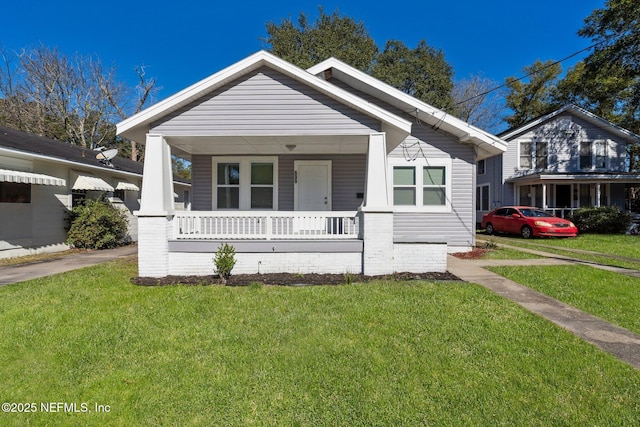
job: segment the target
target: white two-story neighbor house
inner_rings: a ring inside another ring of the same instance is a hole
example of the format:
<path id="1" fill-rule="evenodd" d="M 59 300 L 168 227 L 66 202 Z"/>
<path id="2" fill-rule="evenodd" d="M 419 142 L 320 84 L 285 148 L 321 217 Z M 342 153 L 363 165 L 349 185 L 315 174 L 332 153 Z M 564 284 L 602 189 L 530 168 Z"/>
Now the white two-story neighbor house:
<path id="1" fill-rule="evenodd" d="M 237 263 L 233 273 L 293 272 L 386 274 L 398 271 L 429 272 L 446 271 L 446 253 L 469 250 L 475 243 L 474 225 L 475 161 L 504 152 L 506 145 L 502 140 L 395 89 L 335 59 L 329 59 L 305 71 L 265 51 L 261 51 L 193 85 L 118 124 L 118 134 L 146 145 L 139 223 L 139 276 L 158 277 L 169 275 L 212 275 L 214 254 L 223 241 L 235 246 Z M 175 212 L 172 198 L 171 153 L 192 161 L 192 211 Z"/>
<path id="2" fill-rule="evenodd" d="M 563 217 L 569 212 L 581 207 L 616 206 L 623 210 L 629 208 L 626 193 L 630 186 L 640 186 L 640 175 L 628 172 L 627 146 L 640 142 L 640 136 L 613 124 L 577 106 L 569 105 L 523 125 L 503 132 L 499 136 L 508 143 L 507 152 L 477 162 L 476 203 L 477 219 L 495 207 L 503 205 L 529 205 L 545 209 Z"/>

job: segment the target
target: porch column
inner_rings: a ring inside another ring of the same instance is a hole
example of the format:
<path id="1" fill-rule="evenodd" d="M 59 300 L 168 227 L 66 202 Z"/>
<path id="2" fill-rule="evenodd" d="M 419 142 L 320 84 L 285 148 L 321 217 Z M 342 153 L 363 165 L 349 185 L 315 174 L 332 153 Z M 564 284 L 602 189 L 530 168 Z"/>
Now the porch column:
<path id="1" fill-rule="evenodd" d="M 362 225 L 361 229 L 364 247 L 363 256 L 363 274 L 370 275 L 389 274 L 394 272 L 393 221 L 393 214 L 391 198 L 389 193 L 387 160 L 386 139 L 385 133 L 376 133 L 369 136 L 367 159 L 364 203 L 360 210 L 362 217 Z"/>
<path id="2" fill-rule="evenodd" d="M 596 189 L 595 199 L 596 197 L 595 203 L 595 207 L 600 207 L 601 205 L 601 185 L 598 181 L 598 183 L 596 183 Z"/>
<path id="3" fill-rule="evenodd" d="M 173 194 L 173 184 L 170 148 L 162 136 L 149 134 L 146 138 L 145 156 L 141 194 L 141 208 L 135 214 L 138 218 L 139 239 L 138 244 L 138 274 L 142 277 L 163 277 L 169 274 L 169 260 L 168 241 L 171 236 L 174 205 Z"/>
<path id="4" fill-rule="evenodd" d="M 547 185 L 543 183 L 542 186 L 542 209 L 547 209 Z"/>
<path id="5" fill-rule="evenodd" d="M 173 188 L 173 184 L 170 148 L 164 139 L 162 135 L 153 135 L 149 134 L 146 138 L 145 156 L 141 194 L 141 201 L 140 214 L 151 214 L 155 215 L 160 214 L 165 214 L 174 210 Z"/>

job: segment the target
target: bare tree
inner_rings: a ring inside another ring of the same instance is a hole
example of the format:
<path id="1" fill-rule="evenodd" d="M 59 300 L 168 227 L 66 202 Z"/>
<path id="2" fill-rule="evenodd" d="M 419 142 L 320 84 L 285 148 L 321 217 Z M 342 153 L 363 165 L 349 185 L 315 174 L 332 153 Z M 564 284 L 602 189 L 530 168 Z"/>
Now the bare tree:
<path id="1" fill-rule="evenodd" d="M 453 90 L 453 96 L 456 108 L 456 113 L 459 118 L 473 125 L 490 132 L 496 132 L 503 123 L 503 118 L 501 114 L 504 109 L 504 100 L 505 89 L 500 87 L 500 84 L 488 78 L 478 75 L 473 75 L 468 78 L 455 82 Z"/>
<path id="2" fill-rule="evenodd" d="M 69 58 L 57 50 L 42 45 L 11 55 L 1 50 L 3 63 L 0 72 L 0 94 L 4 112 L 0 114 L 0 121 L 6 125 L 45 136 L 92 148 L 98 145 L 107 145 L 115 142 L 115 122 L 140 111 L 155 90 L 155 79 L 147 79 L 143 66 L 136 68 L 138 83 L 134 89 L 117 80 L 115 66 L 104 67 L 98 58 L 76 54 Z M 132 144 L 132 158 L 137 159 L 137 148 Z"/>

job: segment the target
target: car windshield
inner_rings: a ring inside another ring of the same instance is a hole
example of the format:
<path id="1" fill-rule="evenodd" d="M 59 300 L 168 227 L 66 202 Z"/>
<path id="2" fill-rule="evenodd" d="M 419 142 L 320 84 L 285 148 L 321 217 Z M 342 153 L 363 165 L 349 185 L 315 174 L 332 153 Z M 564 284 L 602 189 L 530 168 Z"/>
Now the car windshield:
<path id="1" fill-rule="evenodd" d="M 552 215 L 542 210 L 538 209 L 520 209 L 520 212 L 526 217 L 551 217 Z"/>

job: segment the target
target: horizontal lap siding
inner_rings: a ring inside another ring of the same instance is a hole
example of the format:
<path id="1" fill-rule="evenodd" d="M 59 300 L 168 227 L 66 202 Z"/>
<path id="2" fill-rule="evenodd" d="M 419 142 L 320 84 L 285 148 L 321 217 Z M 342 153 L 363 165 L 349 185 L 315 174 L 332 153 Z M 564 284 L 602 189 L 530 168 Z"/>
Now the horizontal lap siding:
<path id="1" fill-rule="evenodd" d="M 212 209 L 212 157 L 209 155 L 193 155 L 192 160 L 192 210 L 203 210 L 207 211 Z"/>
<path id="2" fill-rule="evenodd" d="M 373 131 L 379 131 L 381 127 L 380 122 L 354 110 L 300 82 L 266 67 L 258 70 L 240 78 L 175 112 L 162 121 L 152 125 L 152 131 L 166 135 L 232 136 L 255 135 L 367 134 Z"/>
<path id="3" fill-rule="evenodd" d="M 366 155 L 325 155 L 303 156 L 288 155 L 279 157 L 279 210 L 294 211 L 294 160 L 332 160 L 332 211 L 350 211 L 357 210 L 363 200 L 357 198 L 358 193 L 364 193 Z"/>
<path id="4" fill-rule="evenodd" d="M 332 210 L 339 211 L 346 211 L 355 210 L 362 204 L 362 199 L 357 197 L 358 193 L 364 193 L 366 162 L 366 155 L 353 155 L 283 155 L 278 158 L 278 209 L 285 211 L 294 211 L 294 160 L 332 160 Z M 199 155 L 192 158 L 192 210 L 212 210 L 212 155 Z"/>
<path id="5" fill-rule="evenodd" d="M 471 148 L 454 140 L 443 134 L 425 126 L 414 129 L 413 136 L 408 138 L 405 142 L 409 155 L 423 155 L 427 158 L 452 158 L 452 169 L 451 212 L 442 213 L 422 212 L 395 212 L 394 217 L 394 236 L 421 236 L 439 241 L 445 239 L 450 247 L 455 246 L 467 247 L 473 245 L 475 229 L 474 217 L 475 207 L 474 197 L 475 193 L 474 161 L 475 157 Z M 401 145 L 391 153 L 389 157 L 400 158 L 405 158 L 405 153 Z M 420 141 L 420 151 L 415 144 Z"/>
<path id="6" fill-rule="evenodd" d="M 580 141 L 609 140 L 607 151 L 609 159 L 609 171 L 625 172 L 626 148 L 626 143 L 618 141 L 613 134 L 606 129 L 568 113 L 565 113 L 519 136 L 510 142 L 507 151 L 504 155 L 504 175 L 505 179 L 534 171 L 518 170 L 518 147 L 520 141 L 542 140 L 548 142 L 548 166 L 547 171 L 560 173 L 585 172 L 579 168 Z M 560 122 L 571 120 L 571 129 L 577 134 L 568 140 L 563 130 L 558 130 Z"/>

